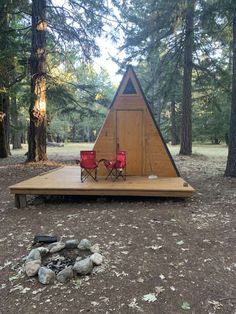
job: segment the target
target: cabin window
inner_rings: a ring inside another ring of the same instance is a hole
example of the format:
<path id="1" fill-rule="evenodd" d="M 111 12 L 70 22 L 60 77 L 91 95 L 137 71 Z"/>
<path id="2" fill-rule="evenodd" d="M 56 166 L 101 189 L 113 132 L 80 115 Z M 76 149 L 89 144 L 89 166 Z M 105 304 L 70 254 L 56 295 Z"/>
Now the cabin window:
<path id="1" fill-rule="evenodd" d="M 137 94 L 137 93 L 133 84 L 130 78 L 129 79 L 125 88 L 123 94 Z"/>

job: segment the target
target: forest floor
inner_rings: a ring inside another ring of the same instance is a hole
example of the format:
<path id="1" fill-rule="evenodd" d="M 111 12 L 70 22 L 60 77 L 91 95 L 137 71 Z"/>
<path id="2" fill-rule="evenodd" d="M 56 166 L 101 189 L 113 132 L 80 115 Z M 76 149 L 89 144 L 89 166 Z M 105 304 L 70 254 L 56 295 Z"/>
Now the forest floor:
<path id="1" fill-rule="evenodd" d="M 193 150 L 197 153 L 192 158 L 173 155 L 182 176 L 196 189 L 196 194 L 190 199 L 182 200 L 151 198 L 114 198 L 109 197 L 77 198 L 53 198 L 45 201 L 39 197 L 31 199 L 28 207 L 24 209 L 14 208 L 14 197 L 9 192 L 8 186 L 58 166 L 62 163 L 71 164 L 76 157 L 81 146 L 77 145 L 74 149 L 58 148 L 51 148 L 49 154 L 51 161 L 43 164 L 23 164 L 24 157 L 22 152 L 0 161 L 0 300 L 0 314 L 29 313 L 119 313 L 176 314 L 188 313 L 203 314 L 236 314 L 236 255 L 235 251 L 236 235 L 236 180 L 223 177 L 226 161 L 227 148 L 205 147 Z M 36 278 L 28 278 L 22 272 L 23 258 L 31 248 L 32 238 L 37 234 L 53 234 L 65 239 L 78 238 L 87 238 L 100 245 L 105 260 L 100 272 L 71 281 L 67 284 L 41 285 Z"/>

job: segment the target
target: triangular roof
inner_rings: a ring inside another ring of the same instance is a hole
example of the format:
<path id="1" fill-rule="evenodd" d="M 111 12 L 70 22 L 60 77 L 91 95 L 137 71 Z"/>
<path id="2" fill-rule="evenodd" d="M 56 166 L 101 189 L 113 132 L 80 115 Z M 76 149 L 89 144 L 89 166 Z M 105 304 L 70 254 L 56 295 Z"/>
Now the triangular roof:
<path id="1" fill-rule="evenodd" d="M 143 142 L 145 146 L 144 149 L 146 154 L 142 160 L 144 164 L 143 168 L 143 175 L 147 175 L 151 170 L 153 164 L 157 175 L 166 176 L 180 176 L 179 172 L 165 142 L 151 110 L 135 72 L 132 66 L 129 65 L 123 77 L 111 104 L 108 115 L 100 132 L 96 141 L 94 148 L 97 152 L 99 157 L 109 159 L 113 159 L 117 149 L 115 142 L 117 141 L 117 127 L 116 123 L 118 123 L 116 117 L 118 112 L 122 112 L 126 111 L 128 116 L 132 112 L 145 112 L 141 119 L 144 125 L 143 129 L 145 129 L 144 133 L 140 133 L 144 138 Z M 151 143 L 147 144 L 146 138 L 150 138 Z M 148 164 L 148 160 L 151 165 L 150 167 Z M 162 160 L 163 164 L 159 165 Z"/>

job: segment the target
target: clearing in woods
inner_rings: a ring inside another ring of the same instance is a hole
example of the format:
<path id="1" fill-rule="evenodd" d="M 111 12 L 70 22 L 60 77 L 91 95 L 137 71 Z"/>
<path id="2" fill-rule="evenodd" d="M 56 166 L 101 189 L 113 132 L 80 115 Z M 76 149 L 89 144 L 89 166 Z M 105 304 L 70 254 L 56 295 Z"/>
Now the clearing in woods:
<path id="1" fill-rule="evenodd" d="M 190 158 L 175 155 L 179 148 L 170 148 L 182 176 L 196 189 L 196 193 L 192 198 L 184 200 L 140 198 L 88 198 L 55 198 L 44 200 L 38 197 L 31 200 L 28 208 L 18 210 L 14 206 L 14 196 L 9 194 L 8 186 L 64 164 L 73 164 L 78 155 L 80 149 L 91 148 L 89 144 L 71 144 L 61 148 L 49 148 L 49 162 L 42 164 L 24 164 L 24 150 L 14 152 L 12 157 L 0 160 L 0 208 L 1 212 L 0 245 L 0 265 L 1 277 L 0 290 L 1 306 L 0 313 L 92 313 L 143 313 L 147 314 L 206 313 L 236 313 L 236 288 L 235 279 L 236 269 L 235 238 L 236 220 L 235 216 L 236 200 L 236 179 L 224 178 L 227 150 L 224 146 L 195 146 L 193 150 L 195 154 Z M 89 238 L 92 243 L 99 243 L 106 261 L 101 272 L 90 276 L 82 277 L 65 285 L 57 284 L 50 286 L 43 286 L 34 278 L 29 279 L 21 273 L 23 264 L 22 259 L 30 248 L 35 234 L 55 234 L 65 239 L 76 238 Z"/>

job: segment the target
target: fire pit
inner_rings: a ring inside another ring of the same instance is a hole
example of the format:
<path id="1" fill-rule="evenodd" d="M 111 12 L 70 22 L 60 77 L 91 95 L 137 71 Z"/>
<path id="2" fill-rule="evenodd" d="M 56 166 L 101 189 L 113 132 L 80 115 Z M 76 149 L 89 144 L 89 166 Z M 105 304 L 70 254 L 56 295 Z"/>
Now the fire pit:
<path id="1" fill-rule="evenodd" d="M 69 240 L 65 242 L 60 241 L 32 249 L 26 258 L 25 269 L 26 274 L 30 277 L 37 276 L 40 283 L 45 284 L 51 284 L 56 280 L 62 283 L 64 283 L 76 276 L 90 274 L 95 266 L 101 265 L 103 261 L 103 256 L 99 253 L 100 249 L 98 243 L 92 246 L 90 241 L 86 239 L 82 239 L 80 242 L 75 239 L 73 240 Z"/>

